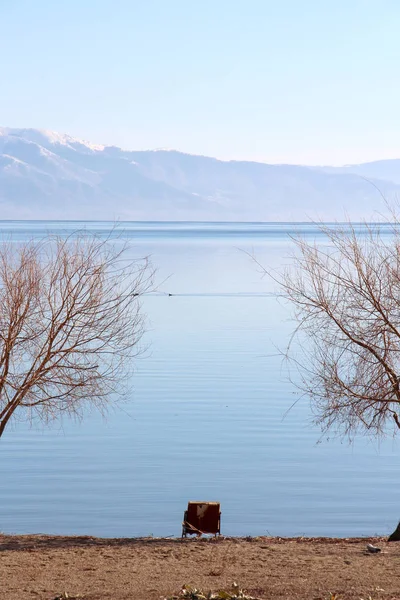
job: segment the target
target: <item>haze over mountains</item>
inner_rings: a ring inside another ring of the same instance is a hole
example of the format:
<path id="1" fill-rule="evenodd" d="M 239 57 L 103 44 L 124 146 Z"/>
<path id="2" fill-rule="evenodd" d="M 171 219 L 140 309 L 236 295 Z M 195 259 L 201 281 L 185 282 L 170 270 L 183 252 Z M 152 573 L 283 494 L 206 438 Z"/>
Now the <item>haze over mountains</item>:
<path id="1" fill-rule="evenodd" d="M 33 129 L 0 128 L 0 219 L 71 219 L 269 221 L 304 221 L 310 219 L 341 220 L 345 218 L 375 220 L 386 210 L 382 195 L 390 201 L 400 195 L 400 159 L 386 160 L 343 167 L 313 167 L 290 165 L 278 165 L 241 161 L 225 161 L 173 151 L 128 151 L 116 147 L 91 144 L 65 135 Z"/>

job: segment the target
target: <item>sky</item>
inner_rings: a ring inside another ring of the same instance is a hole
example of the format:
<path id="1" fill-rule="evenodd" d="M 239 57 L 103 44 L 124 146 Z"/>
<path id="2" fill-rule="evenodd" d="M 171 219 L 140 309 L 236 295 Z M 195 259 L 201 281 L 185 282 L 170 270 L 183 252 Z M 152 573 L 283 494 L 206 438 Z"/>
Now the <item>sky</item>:
<path id="1" fill-rule="evenodd" d="M 226 159 L 252 160 L 275 163 L 318 164 L 345 164 L 400 157 L 400 0 L 0 0 L 0 126 L 50 129 L 98 143 L 111 144 L 130 149 L 168 148 Z"/>

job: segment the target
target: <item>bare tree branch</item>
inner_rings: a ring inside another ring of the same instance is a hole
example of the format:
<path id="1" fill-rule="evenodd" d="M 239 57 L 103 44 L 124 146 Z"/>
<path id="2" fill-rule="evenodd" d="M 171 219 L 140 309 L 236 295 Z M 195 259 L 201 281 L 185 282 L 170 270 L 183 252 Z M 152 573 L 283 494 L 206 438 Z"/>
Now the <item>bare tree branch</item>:
<path id="1" fill-rule="evenodd" d="M 110 241 L 77 234 L 66 239 L 54 237 L 40 242 L 29 242 L 19 245 L 4 242 L 0 247 L 0 437 L 12 417 L 29 418 L 36 416 L 47 422 L 64 412 L 81 415 L 85 403 L 102 408 L 113 398 L 124 393 L 132 362 L 139 352 L 143 326 L 140 298 L 152 285 L 153 271 L 147 259 L 128 260 L 125 245 L 113 245 Z"/>
<path id="2" fill-rule="evenodd" d="M 296 370 L 296 385 L 311 399 L 316 421 L 324 430 L 335 429 L 350 436 L 358 430 L 378 435 L 386 432 L 388 424 L 400 429 L 399 413 L 400 409 L 400 224 L 396 217 L 390 231 L 382 231 L 383 225 L 365 225 L 362 234 L 357 233 L 351 224 L 331 226 L 320 225 L 319 229 L 325 236 L 323 243 L 311 243 L 300 237 L 292 237 L 295 247 L 292 264 L 282 275 L 271 274 L 279 284 L 282 296 L 292 304 L 297 325 L 285 355 Z"/>

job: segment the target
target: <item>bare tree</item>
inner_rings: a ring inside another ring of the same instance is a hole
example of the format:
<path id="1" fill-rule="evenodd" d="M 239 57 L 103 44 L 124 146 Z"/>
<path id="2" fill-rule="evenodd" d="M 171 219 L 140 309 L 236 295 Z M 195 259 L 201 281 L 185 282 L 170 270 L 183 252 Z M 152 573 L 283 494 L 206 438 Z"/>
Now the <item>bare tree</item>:
<path id="1" fill-rule="evenodd" d="M 388 425 L 393 425 L 396 431 L 400 426 L 400 229 L 398 221 L 392 225 L 366 226 L 359 233 L 350 225 L 319 228 L 325 237 L 317 242 L 311 243 L 300 237 L 294 238 L 295 248 L 292 265 L 278 279 L 283 295 L 293 306 L 298 324 L 288 349 L 288 360 L 297 368 L 296 383 L 311 400 L 317 422 L 324 431 L 333 429 L 349 436 L 358 431 L 379 435 L 387 431 Z"/>
<path id="2" fill-rule="evenodd" d="M 0 244 L 0 437 L 12 418 L 31 419 L 35 417 L 48 421 L 64 413 L 81 415 L 85 403 L 104 408 L 110 400 L 125 391 L 130 371 L 131 362 L 139 350 L 139 344 L 143 331 L 143 320 L 140 308 L 140 296 L 151 286 L 152 272 L 146 260 L 128 260 L 125 246 L 83 235 L 73 235 L 67 239 L 51 238 L 38 242 L 32 241 L 20 244 L 9 242 Z"/>

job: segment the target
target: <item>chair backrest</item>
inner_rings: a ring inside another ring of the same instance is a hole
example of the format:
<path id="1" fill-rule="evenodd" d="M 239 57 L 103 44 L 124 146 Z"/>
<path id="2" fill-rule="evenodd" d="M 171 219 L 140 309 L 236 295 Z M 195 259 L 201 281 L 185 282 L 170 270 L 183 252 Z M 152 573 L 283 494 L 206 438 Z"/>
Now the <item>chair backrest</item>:
<path id="1" fill-rule="evenodd" d="M 220 527 L 220 503 L 216 502 L 203 502 L 189 501 L 186 516 L 186 521 L 191 525 L 201 532 L 204 533 L 214 534 L 219 533 Z"/>

